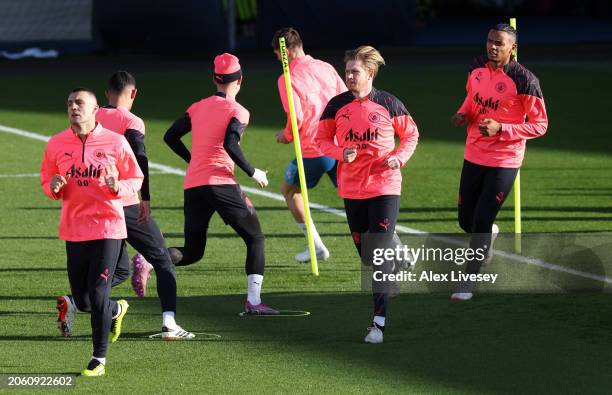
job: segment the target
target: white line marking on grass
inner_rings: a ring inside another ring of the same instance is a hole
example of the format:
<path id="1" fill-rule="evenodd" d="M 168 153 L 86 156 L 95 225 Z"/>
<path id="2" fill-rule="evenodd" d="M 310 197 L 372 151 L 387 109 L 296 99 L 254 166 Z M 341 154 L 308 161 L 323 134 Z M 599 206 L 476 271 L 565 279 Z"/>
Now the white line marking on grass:
<path id="1" fill-rule="evenodd" d="M 0 174 L 0 178 L 23 178 L 38 177 L 41 175 L 38 173 L 23 173 L 21 174 Z"/>
<path id="2" fill-rule="evenodd" d="M 23 130 L 10 127 L 2 125 L 0 125 L 0 131 L 1 131 L 13 134 L 20 136 L 42 141 L 46 142 L 49 141 L 50 137 L 41 134 L 30 132 Z"/>
<path id="3" fill-rule="evenodd" d="M 606 283 L 612 284 L 612 278 L 607 277 L 563 267 L 555 264 L 546 262 L 539 259 L 531 258 L 499 250 L 494 250 L 495 254 L 508 259 L 544 268 Z M 24 137 L 47 142 L 51 137 L 40 134 L 6 126 L 0 124 L 0 131 Z M 185 176 L 185 170 L 161 164 L 149 162 L 149 167 L 164 173 Z M 279 201 L 285 201 L 282 195 L 250 187 L 241 186 L 241 188 L 247 192 Z M 342 217 L 346 217 L 345 211 L 314 203 L 311 203 L 311 207 L 320 211 L 335 215 Z M 426 237 L 431 235 L 431 233 L 400 225 L 396 225 L 396 229 L 399 233 L 419 235 Z M 458 242 L 442 237 L 435 237 L 433 238 L 449 241 L 454 244 Z"/>

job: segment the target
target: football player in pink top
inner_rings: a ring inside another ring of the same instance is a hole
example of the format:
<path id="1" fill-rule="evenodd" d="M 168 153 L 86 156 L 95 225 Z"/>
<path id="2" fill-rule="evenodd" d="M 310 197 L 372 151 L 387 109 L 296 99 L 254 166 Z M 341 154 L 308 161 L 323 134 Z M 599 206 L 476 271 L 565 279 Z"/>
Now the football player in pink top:
<path id="1" fill-rule="evenodd" d="M 493 222 L 511 190 L 517 173 L 523 161 L 527 140 L 539 137 L 546 133 L 548 120 L 543 96 L 539 81 L 533 73 L 515 60 L 513 54 L 517 46 L 517 31 L 508 24 L 498 24 L 489 30 L 486 47 L 488 55 L 476 58 L 470 67 L 466 86 L 467 94 L 463 103 L 451 120 L 456 127 L 467 125 L 467 136 L 459 190 L 458 209 L 459 224 L 465 232 L 472 233 L 471 247 L 488 249 L 487 258 L 484 262 L 475 260 L 468 263 L 467 272 L 477 273 L 483 263 L 487 263 L 492 257 L 492 245 L 499 229 Z M 465 283 L 450 297 L 454 300 L 469 300 L 472 296 L 473 283 Z"/>
<path id="2" fill-rule="evenodd" d="M 144 122 L 131 111 L 137 93 L 135 77 L 125 71 L 117 71 L 109 79 L 106 94 L 109 105 L 98 109 L 95 119 L 106 128 L 122 135 L 126 138 L 144 175 L 143 183 L 140 192 L 142 199 L 137 194 L 124 198 L 123 202 L 127 231 L 127 242 L 139 252 L 133 259 L 134 272 L 132 278 L 132 285 L 138 297 L 144 297 L 151 269 L 155 269 L 157 281 L 157 291 L 161 302 L 162 312 L 162 324 L 161 339 L 166 340 L 191 339 L 195 337 L 193 333 L 186 331 L 175 322 L 176 302 L 176 284 L 175 269 L 165 244 L 165 240 L 157 224 L 150 214 L 150 202 L 148 160 L 144 143 L 145 127 Z M 60 332 L 65 337 L 70 337 L 77 310 L 71 295 L 59 296 L 57 306 Z M 112 288 L 129 279 L 130 271 L 127 246 L 124 241 L 112 282 Z"/>
<path id="3" fill-rule="evenodd" d="M 266 172 L 253 167 L 245 158 L 239 143 L 249 122 L 249 112 L 234 99 L 241 89 L 242 73 L 238 58 L 228 53 L 215 56 L 213 80 L 217 89 L 215 94 L 192 104 L 182 116 L 166 132 L 164 139 L 171 149 L 188 163 L 184 184 L 185 243 L 183 247 L 169 249 L 174 264 L 178 266 L 193 264 L 203 257 L 206 244 L 208 225 L 213 214 L 217 211 L 225 223 L 230 225 L 245 242 L 247 249 L 245 268 L 247 276 L 247 297 L 245 308 L 247 314 L 274 315 L 280 313 L 261 302 L 260 296 L 265 265 L 264 244 L 265 238 L 253 205 L 241 190 L 234 177 L 234 166 L 237 165 L 261 187 L 268 186 Z M 192 148 L 191 153 L 180 139 L 192 131 Z"/>
<path id="4" fill-rule="evenodd" d="M 307 188 L 314 188 L 326 172 L 333 184 L 337 186 L 336 170 L 338 162 L 333 158 L 324 155 L 320 150 L 315 140 L 319 121 L 325 107 L 331 98 L 347 90 L 343 80 L 339 76 L 334 67 L 327 63 L 305 54 L 302 41 L 298 32 L 292 28 L 282 28 L 275 33 L 272 41 L 272 45 L 275 55 L 281 60 L 279 45 L 279 38 L 283 37 L 286 43 L 288 60 L 290 64 L 291 83 L 294 96 L 294 104 L 299 132 Z M 289 164 L 285 171 L 284 179 L 281 190 L 287 204 L 298 226 L 307 238 L 307 233 L 303 208 L 303 202 L 300 190 L 299 175 L 295 158 Z M 278 88 L 283 108 L 287 115 L 287 120 L 285 128 L 276 134 L 276 138 L 278 143 L 289 144 L 293 139 L 284 75 L 278 78 Z M 312 229 L 317 259 L 324 260 L 329 259 L 329 252 L 322 241 L 313 223 Z M 295 259 L 299 262 L 310 262 L 310 253 L 308 249 L 296 255 Z"/>
<path id="5" fill-rule="evenodd" d="M 93 355 L 87 367 L 83 372 L 83 376 L 100 376 L 105 374 L 106 354 L 110 331 L 110 342 L 116 341 L 120 334 L 122 321 L 129 305 L 125 300 L 115 301 L 110 299 L 111 285 L 122 242 L 127 236 L 122 199 L 136 194 L 141 187 L 143 176 L 135 157 L 126 139 L 116 133 L 103 128 L 94 118 L 98 108 L 96 96 L 88 89 L 78 88 L 70 93 L 67 103 L 67 111 L 71 127 L 52 137 L 46 147 L 41 167 L 41 183 L 44 193 L 52 199 L 62 200 L 59 235 L 66 243 L 68 277 L 75 303 L 79 310 L 91 312 Z"/>
<path id="6" fill-rule="evenodd" d="M 401 169 L 411 157 L 417 145 L 419 133 L 416 125 L 402 102 L 393 95 L 373 87 L 373 81 L 377 74 L 379 66 L 386 64 L 379 52 L 371 46 L 362 46 L 354 50 L 347 51 L 344 59 L 346 63 L 346 81 L 349 91 L 332 98 L 326 107 L 320 120 L 317 140 L 323 153 L 338 160 L 338 193 L 344 200 L 348 224 L 356 247 L 363 260 L 368 252 L 362 250 L 362 237 L 366 232 L 381 234 L 390 238 L 394 233 L 399 210 L 402 181 Z M 369 343 L 382 343 L 388 298 L 387 293 L 374 291 L 374 313 L 373 324 L 364 340 Z M 396 148 L 395 135 L 399 136 L 400 144 Z"/>

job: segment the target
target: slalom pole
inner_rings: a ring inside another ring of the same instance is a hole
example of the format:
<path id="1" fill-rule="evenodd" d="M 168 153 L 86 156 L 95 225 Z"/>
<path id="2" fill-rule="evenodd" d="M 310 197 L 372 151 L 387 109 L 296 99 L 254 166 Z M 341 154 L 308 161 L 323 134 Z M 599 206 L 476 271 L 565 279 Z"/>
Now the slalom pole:
<path id="1" fill-rule="evenodd" d="M 312 273 L 317 277 L 319 274 L 318 265 L 312 232 L 311 217 L 309 204 L 308 193 L 305 177 L 299 134 L 295 112 L 289 65 L 285 41 L 284 37 L 279 37 L 279 44 L 281 55 L 281 61 L 284 75 L 291 125 L 299 177 L 301 193 L 303 199 L 305 219 L 307 230 L 308 244 L 310 253 Z"/>
<path id="2" fill-rule="evenodd" d="M 514 191 L 514 220 L 515 224 L 514 228 L 515 234 L 515 252 L 520 254 L 522 250 L 521 235 L 522 231 L 521 214 L 521 194 L 520 173 L 520 169 L 519 169 L 516 176 L 513 187 Z M 510 26 L 516 29 L 517 24 L 516 22 L 516 18 L 510 18 Z M 518 61 L 518 47 L 514 54 L 515 60 Z"/>

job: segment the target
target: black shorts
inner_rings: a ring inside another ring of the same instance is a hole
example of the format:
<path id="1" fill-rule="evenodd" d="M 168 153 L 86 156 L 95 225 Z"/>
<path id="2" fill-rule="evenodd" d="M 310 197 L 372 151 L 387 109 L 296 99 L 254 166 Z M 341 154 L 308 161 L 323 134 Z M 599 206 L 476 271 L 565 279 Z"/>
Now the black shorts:
<path id="1" fill-rule="evenodd" d="M 365 199 L 345 199 L 344 201 L 348 225 L 355 239 L 355 233 L 394 233 L 399 210 L 400 195 L 383 195 Z"/>
<path id="2" fill-rule="evenodd" d="M 395 231 L 395 227 L 399 211 L 400 196 L 396 195 L 384 195 L 366 199 L 345 199 L 344 201 L 347 219 L 352 238 L 360 256 L 365 259 L 370 254 L 364 254 L 362 243 L 365 234 L 387 234 L 392 237 Z"/>
<path id="3" fill-rule="evenodd" d="M 129 278 L 130 274 L 130 265 L 128 251 L 125 241 L 130 245 L 158 270 L 165 267 L 172 269 L 171 260 L 166 248 L 165 240 L 157 223 L 152 217 L 145 223 L 140 223 L 138 220 L 140 213 L 140 204 L 135 204 L 128 206 L 124 206 L 124 210 L 127 232 L 127 239 L 123 242 L 123 246 L 113 279 L 113 286 L 117 286 Z"/>
<path id="4" fill-rule="evenodd" d="M 255 209 L 247 196 L 243 193 L 238 184 L 225 184 L 221 185 L 207 185 L 186 189 L 184 192 L 184 201 L 185 231 L 199 231 L 208 227 L 209 222 L 214 212 L 218 212 L 225 224 L 231 224 L 236 223 L 245 218 L 255 214 Z"/>
<path id="5" fill-rule="evenodd" d="M 152 217 L 147 222 L 143 223 L 137 222 L 140 214 L 140 207 L 139 203 L 134 205 L 126 206 L 124 208 L 127 232 L 127 242 L 145 257 L 148 255 L 153 255 L 146 252 L 153 249 L 155 254 L 158 254 L 160 249 L 165 249 L 165 240 L 158 225 Z"/>
<path id="6" fill-rule="evenodd" d="M 464 160 L 459 189 L 458 214 L 459 224 L 466 233 L 489 233 L 499 211 L 512 189 L 518 170 L 517 168 L 507 168 L 483 166 Z"/>
<path id="7" fill-rule="evenodd" d="M 99 301 L 109 297 L 112 282 L 122 243 L 122 240 L 108 239 L 96 239 L 98 240 L 82 241 L 78 242 L 66 241 L 67 266 L 70 285 L 72 294 L 80 311 L 91 311 L 92 299 Z"/>

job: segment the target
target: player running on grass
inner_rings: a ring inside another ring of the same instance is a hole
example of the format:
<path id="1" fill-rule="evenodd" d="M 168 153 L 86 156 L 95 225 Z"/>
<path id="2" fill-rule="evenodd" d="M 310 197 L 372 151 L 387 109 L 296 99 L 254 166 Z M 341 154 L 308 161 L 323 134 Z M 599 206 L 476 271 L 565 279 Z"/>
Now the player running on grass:
<path id="1" fill-rule="evenodd" d="M 464 232 L 473 233 L 470 248 L 485 248 L 488 252 L 486 261 L 472 260 L 467 265 L 467 273 L 478 273 L 482 264 L 491 259 L 493 242 L 499 230 L 494 221 L 510 191 L 523 160 L 527 140 L 539 137 L 546 133 L 548 121 L 544 100 L 539 81 L 534 74 L 515 60 L 513 53 L 517 46 L 517 31 L 508 24 L 498 24 L 489 30 L 486 47 L 488 55 L 476 58 L 470 67 L 466 86 L 467 94 L 463 104 L 451 119 L 456 128 L 467 124 L 467 136 L 459 190 L 458 211 L 459 223 Z M 463 283 L 451 297 L 454 301 L 472 299 L 473 283 Z"/>
<path id="2" fill-rule="evenodd" d="M 127 229 L 127 242 L 140 253 L 133 257 L 133 268 L 132 285 L 138 297 L 144 297 L 151 268 L 155 269 L 157 281 L 157 291 L 161 302 L 162 312 L 162 339 L 169 340 L 190 339 L 196 337 L 175 323 L 176 301 L 176 283 L 175 270 L 166 247 L 164 238 L 155 220 L 151 217 L 148 162 L 144 141 L 145 127 L 143 120 L 130 112 L 137 94 L 135 77 L 125 71 L 118 71 L 109 78 L 106 94 L 109 105 L 99 109 L 96 114 L 96 120 L 108 129 L 125 136 L 144 175 L 141 191 L 141 200 L 137 194 L 123 198 L 123 204 Z M 58 298 L 57 308 L 60 332 L 65 337 L 71 336 L 74 319 L 77 310 L 70 294 Z M 129 258 L 126 243 L 123 242 L 119 260 L 112 281 L 113 288 L 124 282 L 130 275 Z"/>
<path id="3" fill-rule="evenodd" d="M 95 118 L 98 107 L 94 93 L 84 88 L 77 88 L 70 93 L 67 103 L 67 111 L 71 127 L 50 138 L 45 150 L 41 167 L 41 183 L 44 193 L 52 199 L 62 200 L 62 204 L 59 228 L 59 238 L 66 241 L 67 265 L 69 281 L 76 306 L 81 310 L 91 313 L 93 355 L 86 369 L 81 373 L 85 376 L 100 376 L 105 374 L 106 356 L 108 341 L 115 342 L 120 335 L 122 322 L 129 306 L 125 300 L 114 301 L 110 299 L 112 278 L 118 260 L 122 241 L 127 235 L 121 198 L 135 195 L 141 187 L 143 175 L 128 143 L 123 137 L 102 127 Z"/>
<path id="4" fill-rule="evenodd" d="M 402 102 L 391 94 L 373 87 L 373 81 L 377 74 L 379 66 L 386 64 L 379 52 L 371 46 L 362 46 L 354 50 L 347 51 L 344 60 L 346 64 L 346 81 L 349 91 L 334 97 L 327 105 L 320 120 L 317 140 L 323 153 L 338 160 L 338 193 L 344 200 L 348 224 L 358 253 L 362 256 L 361 241 L 363 233 L 379 233 L 393 235 L 399 211 L 402 177 L 400 170 L 412 156 L 418 141 L 418 129 Z M 364 341 L 370 343 L 382 343 L 388 299 L 387 293 L 373 292 L 374 312 L 373 323 Z M 400 146 L 395 147 L 395 135 L 399 136 Z"/>
<path id="5" fill-rule="evenodd" d="M 260 295 L 263 279 L 265 261 L 264 250 L 264 237 L 254 207 L 235 181 L 234 168 L 235 163 L 262 188 L 268 185 L 266 173 L 252 166 L 245 158 L 239 144 L 249 120 L 249 112 L 234 99 L 241 89 L 242 75 L 238 57 L 225 53 L 215 57 L 213 79 L 217 89 L 216 93 L 191 105 L 183 115 L 167 130 L 164 140 L 173 151 L 188 163 L 184 184 L 184 209 L 185 221 L 184 228 L 185 242 L 184 247 L 170 248 L 172 259 L 177 266 L 190 265 L 200 260 L 204 254 L 209 223 L 213 214 L 217 211 L 226 224 L 230 225 L 245 242 L 247 249 L 245 268 L 247 276 L 247 299 L 244 307 L 248 314 L 275 315 L 279 312 L 262 303 Z M 188 150 L 180 139 L 192 131 L 192 152 Z"/>
<path id="6" fill-rule="evenodd" d="M 274 52 L 280 61 L 281 57 L 278 38 L 283 37 L 286 44 L 294 99 L 295 111 L 299 132 L 307 188 L 314 188 L 326 172 L 333 183 L 337 187 L 336 171 L 338 162 L 333 158 L 323 155 L 315 141 L 319 120 L 326 105 L 331 98 L 347 90 L 345 84 L 332 65 L 304 54 L 303 44 L 298 32 L 292 28 L 282 28 L 275 33 L 272 42 Z M 281 190 L 288 207 L 301 231 L 307 236 L 302 196 L 300 192 L 300 187 L 297 163 L 295 159 L 286 168 Z M 276 138 L 277 142 L 287 144 L 292 143 L 293 139 L 284 75 L 278 78 L 278 88 L 283 108 L 287 114 L 286 128 L 277 133 Z M 313 223 L 311 227 L 317 259 L 325 260 L 329 258 L 329 252 L 320 237 Z M 300 262 L 310 262 L 310 253 L 308 249 L 296 255 L 295 259 Z"/>

